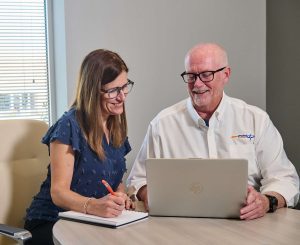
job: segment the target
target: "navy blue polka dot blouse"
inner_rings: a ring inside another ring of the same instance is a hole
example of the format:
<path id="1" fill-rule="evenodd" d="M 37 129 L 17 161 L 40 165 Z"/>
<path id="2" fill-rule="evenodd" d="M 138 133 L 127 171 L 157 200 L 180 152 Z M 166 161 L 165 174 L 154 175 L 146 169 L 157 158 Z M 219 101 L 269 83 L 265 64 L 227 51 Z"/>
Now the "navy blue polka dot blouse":
<path id="1" fill-rule="evenodd" d="M 106 157 L 103 161 L 92 151 L 84 137 L 75 116 L 75 109 L 70 109 L 51 127 L 41 141 L 50 147 L 50 143 L 57 140 L 64 144 L 70 145 L 75 153 L 75 159 L 72 182 L 71 183 L 71 190 L 87 197 L 92 197 L 99 198 L 108 194 L 107 190 L 101 182 L 104 178 L 112 187 L 115 191 L 122 181 L 123 176 L 126 170 L 126 161 L 125 156 L 132 150 L 127 138 L 122 147 L 116 148 L 111 144 L 108 144 L 104 136 L 102 142 Z M 48 173 L 46 179 L 42 184 L 39 193 L 33 197 L 33 200 L 30 206 L 27 210 L 26 219 L 30 220 L 37 219 L 52 221 L 56 221 L 58 218 L 58 212 L 65 211 L 55 205 L 52 201 L 50 193 L 51 179 L 51 175 L 50 166 L 48 166 Z"/>

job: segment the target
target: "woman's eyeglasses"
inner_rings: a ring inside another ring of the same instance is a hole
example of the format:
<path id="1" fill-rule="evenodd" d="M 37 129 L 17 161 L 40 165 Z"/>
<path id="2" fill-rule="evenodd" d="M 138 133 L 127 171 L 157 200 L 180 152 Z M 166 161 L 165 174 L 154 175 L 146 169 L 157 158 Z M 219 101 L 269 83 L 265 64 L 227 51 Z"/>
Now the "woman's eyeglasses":
<path id="1" fill-rule="evenodd" d="M 128 82 L 121 87 L 117 87 L 106 90 L 102 89 L 101 88 L 101 92 L 106 93 L 110 99 L 116 98 L 120 93 L 121 91 L 126 95 L 131 91 L 134 84 L 134 82 L 132 82 L 132 81 L 128 79 Z"/>

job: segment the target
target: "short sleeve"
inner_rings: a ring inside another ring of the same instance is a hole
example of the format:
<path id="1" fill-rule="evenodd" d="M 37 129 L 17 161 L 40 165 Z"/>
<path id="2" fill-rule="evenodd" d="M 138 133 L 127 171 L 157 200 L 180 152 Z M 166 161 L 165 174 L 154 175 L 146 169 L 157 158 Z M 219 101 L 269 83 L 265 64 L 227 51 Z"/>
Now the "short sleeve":
<path id="1" fill-rule="evenodd" d="M 76 151 L 80 152 L 80 144 L 82 136 L 81 131 L 77 122 L 74 117 L 75 116 L 72 117 L 69 112 L 67 112 L 53 125 L 51 126 L 46 134 L 42 139 L 42 143 L 46 144 L 49 146 L 51 142 L 57 140 L 64 144 L 69 145 L 71 146 L 74 151 Z M 71 113 L 74 114 L 76 113 Z"/>

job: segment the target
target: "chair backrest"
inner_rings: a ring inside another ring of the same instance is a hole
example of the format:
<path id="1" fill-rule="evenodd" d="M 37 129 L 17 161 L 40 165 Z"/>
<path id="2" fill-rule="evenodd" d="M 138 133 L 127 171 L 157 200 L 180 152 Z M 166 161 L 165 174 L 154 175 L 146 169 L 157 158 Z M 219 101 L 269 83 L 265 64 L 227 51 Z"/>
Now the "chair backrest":
<path id="1" fill-rule="evenodd" d="M 0 197 L 1 201 L 0 208 L 0 223 L 18 227 L 23 227 L 26 209 L 30 204 L 34 195 L 37 193 L 44 178 L 45 179 L 49 162 L 48 147 L 41 143 L 41 139 L 48 129 L 48 125 L 42 121 L 27 119 L 17 119 L 13 120 L 0 120 Z"/>

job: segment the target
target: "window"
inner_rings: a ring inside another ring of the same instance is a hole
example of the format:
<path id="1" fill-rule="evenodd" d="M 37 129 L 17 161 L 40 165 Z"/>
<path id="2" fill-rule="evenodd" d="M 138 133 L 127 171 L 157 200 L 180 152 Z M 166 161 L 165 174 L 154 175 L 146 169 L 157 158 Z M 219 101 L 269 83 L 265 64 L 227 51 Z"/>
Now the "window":
<path id="1" fill-rule="evenodd" d="M 48 61 L 47 42 L 46 0 L 0 0 L 0 119 L 27 118 L 43 120 L 49 123 L 50 119 L 49 100 Z"/>

